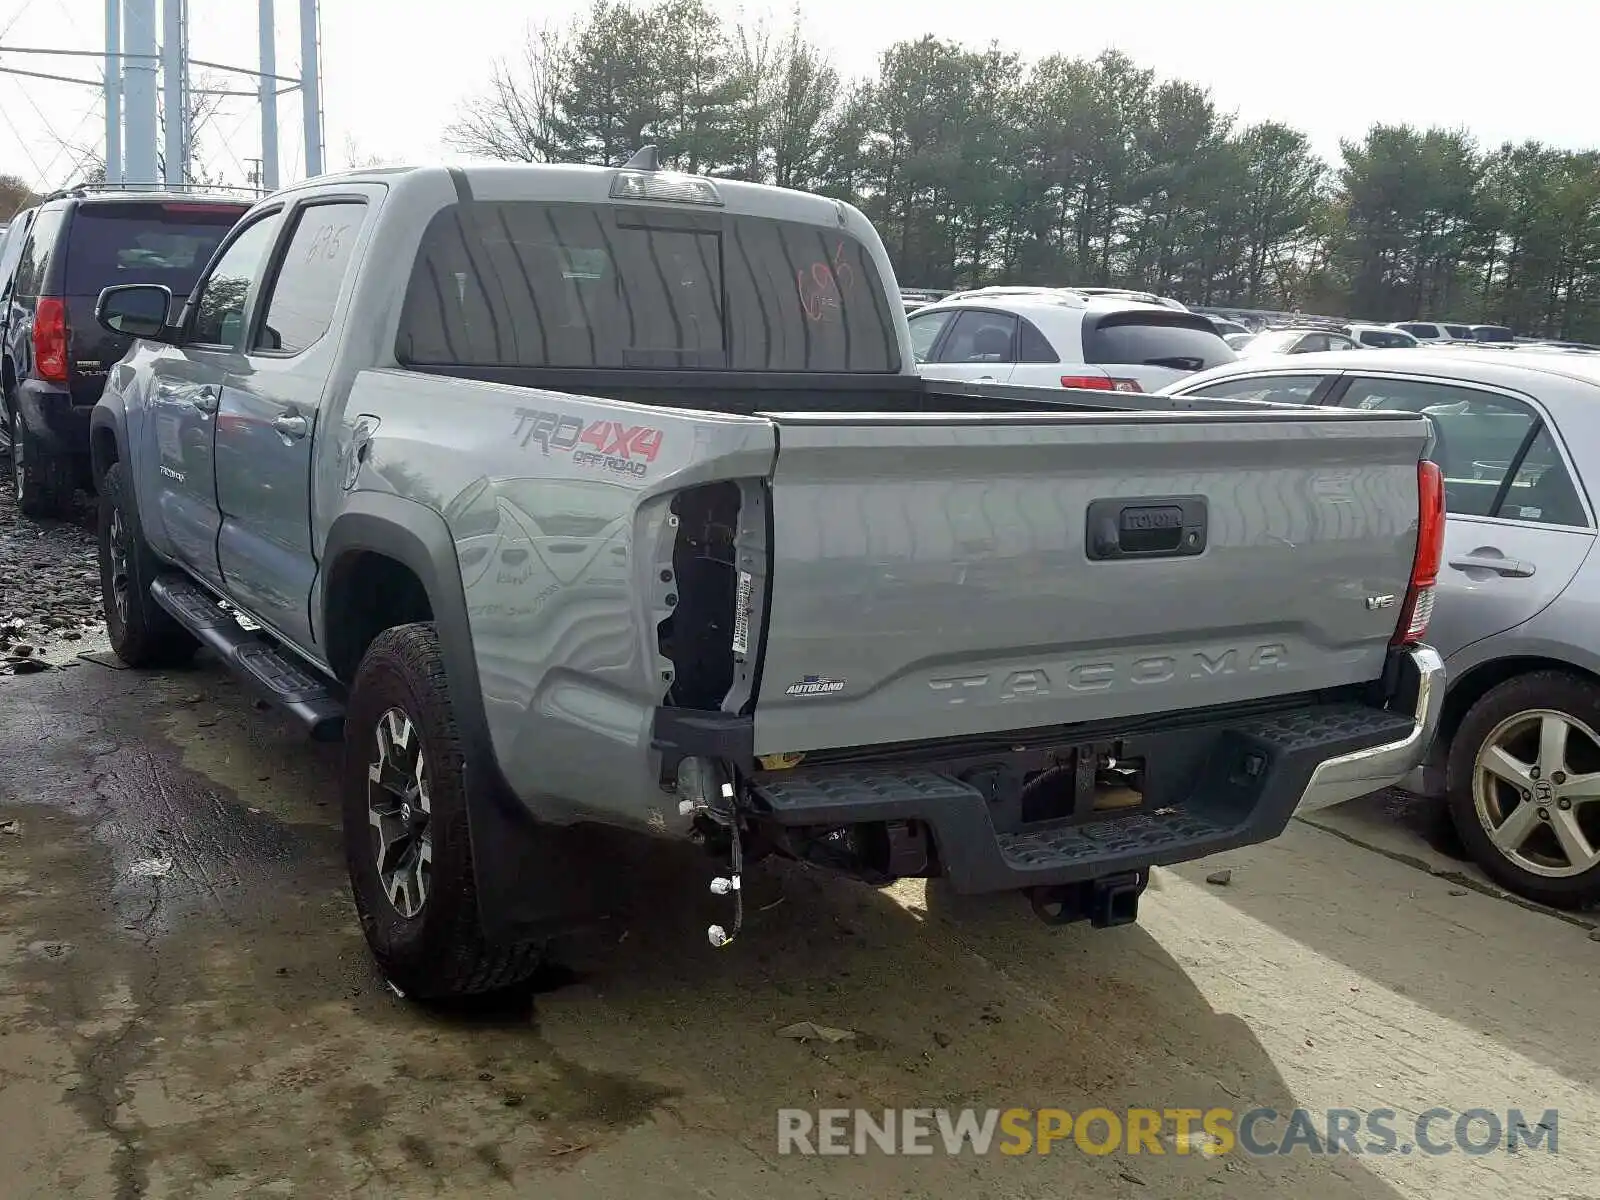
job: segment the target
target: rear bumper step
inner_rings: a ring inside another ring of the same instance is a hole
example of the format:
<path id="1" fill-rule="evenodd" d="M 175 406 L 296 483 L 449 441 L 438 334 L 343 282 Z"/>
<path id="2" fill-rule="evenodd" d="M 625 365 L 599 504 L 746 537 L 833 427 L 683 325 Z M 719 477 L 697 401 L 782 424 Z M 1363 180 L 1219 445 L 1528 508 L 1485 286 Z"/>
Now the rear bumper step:
<path id="1" fill-rule="evenodd" d="M 151 583 L 151 596 L 259 696 L 301 722 L 316 741 L 337 741 L 342 735 L 344 705 L 327 683 L 264 637 L 246 629 L 216 602 L 208 593 L 184 576 L 166 573 Z"/>
<path id="2" fill-rule="evenodd" d="M 821 827 L 911 821 L 929 826 L 942 872 L 958 892 L 982 892 L 1061 886 L 1180 862 L 1277 837 L 1294 813 L 1334 804 L 1392 784 L 1417 765 L 1433 735 L 1442 698 L 1443 663 L 1432 649 L 1418 648 L 1407 654 L 1395 710 L 1352 704 L 1321 705 L 1218 727 L 1188 793 L 1159 806 L 1077 823 L 1051 822 L 1017 828 L 996 828 L 989 799 L 976 787 L 938 769 L 882 768 L 797 770 L 758 778 L 751 790 L 765 818 L 779 825 Z"/>

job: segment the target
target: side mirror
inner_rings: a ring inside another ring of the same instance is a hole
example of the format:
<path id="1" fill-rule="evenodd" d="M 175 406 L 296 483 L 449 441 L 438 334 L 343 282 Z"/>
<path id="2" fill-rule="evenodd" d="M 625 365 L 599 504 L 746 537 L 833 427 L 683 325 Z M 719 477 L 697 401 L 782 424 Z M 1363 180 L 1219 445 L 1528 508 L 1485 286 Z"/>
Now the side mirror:
<path id="1" fill-rule="evenodd" d="M 173 295 L 168 287 L 151 284 L 126 284 L 107 288 L 102 291 L 95 307 L 95 318 L 101 326 L 115 334 L 161 341 L 170 341 L 172 332 L 167 322 Z"/>

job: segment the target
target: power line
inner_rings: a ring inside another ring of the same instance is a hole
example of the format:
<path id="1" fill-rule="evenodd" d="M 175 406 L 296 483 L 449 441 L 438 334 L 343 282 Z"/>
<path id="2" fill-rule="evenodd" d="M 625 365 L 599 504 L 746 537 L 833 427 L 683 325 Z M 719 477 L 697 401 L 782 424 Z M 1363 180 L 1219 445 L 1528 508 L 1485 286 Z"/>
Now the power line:
<path id="1" fill-rule="evenodd" d="M 22 136 L 20 131 L 10 117 L 8 105 L 0 104 L 0 119 L 3 119 L 22 151 L 35 171 L 35 180 L 42 185 L 47 185 L 48 181 L 45 176 L 45 172 L 40 168 L 38 160 L 34 157 L 29 141 Z"/>
<path id="2" fill-rule="evenodd" d="M 61 145 L 63 141 L 49 121 L 44 112 L 24 87 L 23 97 L 38 117 L 45 131 L 56 145 Z M 48 178 L 43 181 L 48 184 Z"/>
<path id="3" fill-rule="evenodd" d="M 250 173 L 233 149 L 233 137 L 254 114 L 247 112 L 232 128 L 230 132 L 222 140 L 223 147 L 241 174 L 248 179 Z"/>
<path id="4" fill-rule="evenodd" d="M 18 10 L 0 33 L 0 40 L 9 35 L 11 31 L 20 21 L 32 4 L 32 0 L 24 0 Z"/>
<path id="5" fill-rule="evenodd" d="M 86 35 L 83 29 L 78 23 L 72 11 L 72 7 L 68 0 L 58 0 L 58 7 L 65 15 L 68 23 L 81 40 L 88 42 L 92 45 L 93 41 Z"/>
<path id="6" fill-rule="evenodd" d="M 70 139 L 75 139 L 91 117 L 98 115 L 101 106 L 98 101 L 91 104 L 78 120 L 67 140 L 59 142 L 57 152 L 47 164 L 44 170 L 45 177 L 44 182 L 48 187 L 51 181 L 51 176 L 56 164 L 66 152 L 77 154 L 79 161 L 87 155 L 92 155 L 92 150 L 87 152 L 80 146 L 74 145 Z"/>

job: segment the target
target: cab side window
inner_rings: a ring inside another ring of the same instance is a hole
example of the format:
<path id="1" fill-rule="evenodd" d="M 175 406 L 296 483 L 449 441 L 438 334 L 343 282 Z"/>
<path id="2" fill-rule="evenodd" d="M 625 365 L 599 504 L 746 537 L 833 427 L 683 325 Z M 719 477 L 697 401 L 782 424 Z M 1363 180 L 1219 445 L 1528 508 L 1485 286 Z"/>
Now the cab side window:
<path id="1" fill-rule="evenodd" d="M 335 308 L 363 221 L 365 205 L 357 201 L 314 204 L 300 210 L 265 304 L 265 314 L 252 349 L 293 355 L 304 351 L 321 339 L 332 325 Z"/>

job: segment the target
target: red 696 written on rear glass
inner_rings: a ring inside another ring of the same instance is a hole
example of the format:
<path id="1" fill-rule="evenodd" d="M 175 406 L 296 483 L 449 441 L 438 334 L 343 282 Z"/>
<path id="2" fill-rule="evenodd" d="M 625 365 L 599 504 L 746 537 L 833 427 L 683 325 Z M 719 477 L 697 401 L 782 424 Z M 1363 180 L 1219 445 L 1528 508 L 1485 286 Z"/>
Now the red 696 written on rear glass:
<path id="1" fill-rule="evenodd" d="M 854 291 L 855 275 L 845 256 L 845 244 L 841 241 L 837 245 L 830 261 L 819 260 L 797 271 L 797 287 L 802 307 L 807 318 L 814 322 L 838 319 L 841 297 Z"/>

